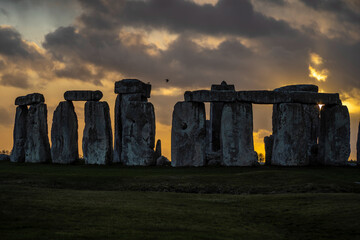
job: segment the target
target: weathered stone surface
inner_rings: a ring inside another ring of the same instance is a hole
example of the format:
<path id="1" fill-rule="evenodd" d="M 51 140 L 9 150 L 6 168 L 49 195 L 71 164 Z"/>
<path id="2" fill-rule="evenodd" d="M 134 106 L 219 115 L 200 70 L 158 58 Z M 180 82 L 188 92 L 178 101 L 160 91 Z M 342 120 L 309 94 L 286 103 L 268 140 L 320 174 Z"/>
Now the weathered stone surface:
<path id="1" fill-rule="evenodd" d="M 43 103 L 40 103 L 35 105 L 31 105 L 28 111 L 26 126 L 27 131 L 26 132 L 25 155 L 25 162 L 38 163 L 45 162 L 49 162 L 51 159 L 50 147 L 48 135 L 47 114 L 47 105 Z"/>
<path id="2" fill-rule="evenodd" d="M 54 112 L 51 133 L 51 142 L 52 140 L 51 153 L 52 161 L 53 163 L 68 164 L 75 162 L 79 158 L 78 149 L 78 123 L 76 114 L 74 108 L 73 103 L 69 101 L 64 101 L 59 103 L 59 104 Z"/>
<path id="3" fill-rule="evenodd" d="M 41 103 L 45 102 L 44 96 L 42 94 L 38 93 L 33 93 L 25 96 L 21 96 L 16 98 L 15 101 L 15 105 L 29 105 Z"/>
<path id="4" fill-rule="evenodd" d="M 10 156 L 6 154 L 0 154 L 0 161 L 10 161 Z"/>
<path id="5" fill-rule="evenodd" d="M 68 101 L 99 101 L 103 96 L 102 92 L 98 90 L 97 91 L 81 90 L 74 90 L 72 91 L 66 91 L 64 94 L 64 99 Z"/>
<path id="6" fill-rule="evenodd" d="M 211 86 L 211 90 L 214 91 L 235 91 L 235 89 L 234 85 L 230 84 L 232 85 L 228 85 L 225 81 L 222 81 L 220 85 L 214 84 Z"/>
<path id="7" fill-rule="evenodd" d="M 115 127 L 114 134 L 114 151 L 113 162 L 116 163 L 121 163 L 122 142 L 122 129 L 121 110 L 122 109 L 121 107 L 122 95 L 118 95 L 116 99 L 115 106 L 115 114 L 114 119 L 115 117 L 114 129 Z"/>
<path id="8" fill-rule="evenodd" d="M 25 153 L 26 131 L 26 124 L 28 112 L 28 109 L 26 105 L 24 106 L 18 106 L 16 109 L 15 121 L 14 125 L 13 138 L 13 147 L 11 155 L 11 162 L 24 162 L 25 160 Z"/>
<path id="9" fill-rule="evenodd" d="M 204 151 L 208 152 L 212 152 L 211 145 L 211 135 L 210 120 L 206 120 L 205 122 L 206 132 L 206 150 Z"/>
<path id="10" fill-rule="evenodd" d="M 357 146 L 357 164 L 360 165 L 360 121 L 359 123 L 358 131 Z"/>
<path id="11" fill-rule="evenodd" d="M 173 167 L 190 166 L 203 166 L 205 163 L 205 153 L 206 135 L 205 122 L 206 118 L 205 113 L 205 107 L 203 103 L 189 102 L 178 102 L 174 107 L 172 119 L 171 146 L 171 163 Z"/>
<path id="12" fill-rule="evenodd" d="M 257 154 L 254 150 L 253 139 L 253 124 L 252 105 L 248 103 L 226 103 L 223 108 L 221 120 L 221 127 L 220 138 L 222 154 L 222 161 L 223 165 L 228 166 L 254 166 L 257 162 Z"/>
<path id="13" fill-rule="evenodd" d="M 206 152 L 206 166 L 221 166 L 222 164 L 221 153 L 222 155 L 221 151 L 216 151 L 218 152 Z"/>
<path id="14" fill-rule="evenodd" d="M 155 159 L 157 159 L 161 156 L 162 156 L 161 144 L 161 140 L 159 138 L 156 143 L 155 151 L 154 155 Z"/>
<path id="15" fill-rule="evenodd" d="M 211 146 L 211 150 L 216 152 L 220 150 L 220 135 L 221 121 L 221 117 L 224 104 L 223 102 L 211 102 L 210 105 L 210 135 L 211 139 L 210 142 Z"/>
<path id="16" fill-rule="evenodd" d="M 115 93 L 120 94 L 139 93 L 143 94 L 141 95 L 147 98 L 150 98 L 151 89 L 151 85 L 150 84 L 146 84 L 141 81 L 137 79 L 123 79 L 123 80 L 115 82 Z"/>
<path id="17" fill-rule="evenodd" d="M 156 166 L 171 166 L 171 162 L 165 157 L 164 156 L 160 156 L 160 157 L 156 159 Z"/>
<path id="18" fill-rule="evenodd" d="M 152 104 L 147 102 L 129 101 L 126 105 L 122 105 L 123 109 L 122 116 L 122 147 L 121 160 L 125 165 L 132 166 L 147 166 L 156 164 L 154 157 L 155 133 L 155 119 L 154 108 Z"/>
<path id="19" fill-rule="evenodd" d="M 314 92 L 318 92 L 318 86 L 310 84 L 300 84 L 298 85 L 291 85 L 285 86 L 278 88 L 274 89 L 275 93 L 277 91 L 292 91 L 290 92 L 297 91 L 305 91 Z"/>
<path id="20" fill-rule="evenodd" d="M 316 105 L 312 105 L 293 103 L 287 103 L 283 104 L 278 104 L 274 105 L 273 116 L 273 133 L 274 139 L 271 163 L 272 165 L 287 166 L 304 166 L 309 165 L 311 161 L 314 157 L 312 151 L 313 147 L 317 144 L 317 138 L 319 123 L 319 107 Z"/>
<path id="21" fill-rule="evenodd" d="M 264 137 L 265 153 L 265 165 L 271 165 L 272 152 L 273 146 L 273 142 L 274 140 L 273 135 L 268 136 Z"/>
<path id="22" fill-rule="evenodd" d="M 197 91 L 186 91 L 184 95 L 184 97 L 185 101 L 190 102 L 232 102 L 236 101 L 236 92 L 230 91 L 214 91 L 204 90 L 201 90 Z"/>
<path id="23" fill-rule="evenodd" d="M 350 155 L 350 119 L 348 110 L 346 106 L 324 106 L 321 110 L 321 122 L 320 126 L 319 149 L 319 159 L 321 163 L 325 165 L 329 165 L 342 166 L 346 164 Z"/>
<path id="24" fill-rule="evenodd" d="M 83 141 L 82 145 L 85 162 L 87 164 L 96 164 L 100 165 L 107 164 L 111 162 L 113 157 L 112 140 L 111 119 L 110 121 L 109 106 L 106 102 L 89 101 L 85 103 L 85 126 L 83 136 Z"/>

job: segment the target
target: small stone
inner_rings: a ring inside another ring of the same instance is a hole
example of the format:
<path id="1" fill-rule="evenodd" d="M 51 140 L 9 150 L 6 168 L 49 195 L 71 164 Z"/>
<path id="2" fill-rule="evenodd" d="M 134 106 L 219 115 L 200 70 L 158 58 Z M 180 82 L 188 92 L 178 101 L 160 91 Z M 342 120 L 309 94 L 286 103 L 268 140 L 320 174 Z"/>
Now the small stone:
<path id="1" fill-rule="evenodd" d="M 42 94 L 38 93 L 33 93 L 25 96 L 21 96 L 16 98 L 15 101 L 15 105 L 29 105 L 41 103 L 45 102 L 44 96 Z"/>
<path id="2" fill-rule="evenodd" d="M 112 133 L 110 116 L 108 103 L 106 102 L 89 101 L 85 103 L 85 126 L 83 136 L 83 149 L 85 164 L 95 164 L 102 165 L 106 164 L 111 163 L 113 158 L 112 137 Z"/>
<path id="3" fill-rule="evenodd" d="M 10 156 L 6 154 L 0 154 L 0 161 L 10 161 Z"/>
<path id="4" fill-rule="evenodd" d="M 272 152 L 273 146 L 273 142 L 274 140 L 273 135 L 268 136 L 264 137 L 265 153 L 265 165 L 271 165 Z"/>
<path id="5" fill-rule="evenodd" d="M 120 94 L 139 93 L 143 94 L 141 95 L 147 98 L 150 98 L 151 89 L 151 85 L 150 84 L 146 84 L 141 81 L 137 79 L 123 79 L 123 80 L 115 82 L 115 93 Z"/>
<path id="6" fill-rule="evenodd" d="M 171 166 L 171 162 L 165 157 L 164 156 L 160 156 L 160 157 L 156 159 L 156 166 Z"/>
<path id="7" fill-rule="evenodd" d="M 206 120 L 204 103 L 190 102 L 178 102 L 174 107 L 172 121 L 171 144 L 171 163 L 173 167 L 193 166 L 197 167 L 200 166 L 204 166 L 205 162 L 206 134 L 205 122 Z"/>
<path id="8" fill-rule="evenodd" d="M 102 92 L 98 90 L 97 91 L 79 90 L 75 90 L 73 91 L 66 91 L 64 94 L 64 99 L 68 101 L 99 101 L 103 96 Z"/>
<path id="9" fill-rule="evenodd" d="M 27 131 L 26 132 L 25 155 L 25 162 L 33 163 L 37 163 L 50 162 L 51 158 L 50 145 L 48 136 L 47 113 L 47 105 L 43 103 L 40 103 L 35 105 L 31 105 L 29 109 L 27 118 L 26 127 Z"/>
<path id="10" fill-rule="evenodd" d="M 25 160 L 25 153 L 26 131 L 26 124 L 28 112 L 28 107 L 25 105 L 21 106 L 21 105 L 16 108 L 16 113 L 14 126 L 13 137 L 13 147 L 11 155 L 11 162 L 24 162 Z"/>
<path id="11" fill-rule="evenodd" d="M 214 91 L 235 91 L 235 89 L 234 85 L 230 84 L 232 85 L 228 85 L 225 81 L 222 81 L 220 85 L 216 85 L 216 84 L 211 85 L 211 90 Z"/>
<path id="12" fill-rule="evenodd" d="M 73 103 L 69 101 L 60 102 L 58 106 L 54 112 L 51 133 L 51 138 L 52 144 L 51 151 L 52 161 L 53 163 L 68 164 L 75 162 L 79 158 L 78 149 L 78 123 L 76 114 L 74 108 Z"/>

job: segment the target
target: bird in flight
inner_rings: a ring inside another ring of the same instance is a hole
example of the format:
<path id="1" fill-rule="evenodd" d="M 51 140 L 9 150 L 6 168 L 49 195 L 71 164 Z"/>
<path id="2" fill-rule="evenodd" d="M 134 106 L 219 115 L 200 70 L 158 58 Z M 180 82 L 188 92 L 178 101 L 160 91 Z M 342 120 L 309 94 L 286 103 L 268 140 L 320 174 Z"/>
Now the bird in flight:
<path id="1" fill-rule="evenodd" d="M 169 79 L 165 79 L 166 83 L 170 82 L 169 81 Z"/>

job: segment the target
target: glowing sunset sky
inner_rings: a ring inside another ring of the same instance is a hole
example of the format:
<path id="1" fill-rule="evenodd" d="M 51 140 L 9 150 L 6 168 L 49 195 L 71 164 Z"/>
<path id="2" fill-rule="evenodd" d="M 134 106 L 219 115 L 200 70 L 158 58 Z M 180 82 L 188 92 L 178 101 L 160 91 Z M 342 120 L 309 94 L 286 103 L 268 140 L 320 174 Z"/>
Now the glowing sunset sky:
<path id="1" fill-rule="evenodd" d="M 184 90 L 210 89 L 211 84 L 218 84 L 223 80 L 235 85 L 236 90 L 270 90 L 284 85 L 306 83 L 318 85 L 322 92 L 339 92 L 344 105 L 349 107 L 351 122 L 351 158 L 355 160 L 356 152 L 357 125 L 360 118 L 360 1 L 356 0 L 202 0 L 187 1 L 183 0 L 65 0 L 61 1 L 41 0 L 0 0 L 0 149 L 11 150 L 13 125 L 15 114 L 14 99 L 19 96 L 38 91 L 44 94 L 48 108 L 48 120 L 50 133 L 53 112 L 67 90 L 101 90 L 111 109 L 112 123 L 115 103 L 114 82 L 124 78 L 136 78 L 152 84 L 152 94 L 149 100 L 155 105 L 157 138 L 162 140 L 163 154 L 170 158 L 170 142 L 171 118 L 173 107 L 177 101 L 182 101 Z M 254 138 L 256 151 L 263 152 L 263 137 L 271 133 L 272 106 L 254 105 Z M 79 122 L 79 139 L 81 140 L 84 123 L 83 102 L 75 104 Z M 164 79 L 171 79 L 167 84 Z"/>

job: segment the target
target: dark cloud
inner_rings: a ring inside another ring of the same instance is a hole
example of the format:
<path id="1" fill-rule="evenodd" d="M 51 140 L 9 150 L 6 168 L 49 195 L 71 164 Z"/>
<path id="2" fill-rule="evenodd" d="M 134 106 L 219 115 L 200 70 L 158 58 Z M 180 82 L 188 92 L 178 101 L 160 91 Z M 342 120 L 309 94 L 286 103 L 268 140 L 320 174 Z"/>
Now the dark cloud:
<path id="1" fill-rule="evenodd" d="M 27 47 L 22 41 L 21 35 L 15 29 L 7 27 L 0 27 L 0 54 L 8 56 L 15 56 L 28 57 L 31 55 L 28 51 Z"/>
<path id="2" fill-rule="evenodd" d="M 12 117 L 10 112 L 5 108 L 4 107 L 0 107 L 0 125 L 8 126 L 12 124 L 13 122 L 13 117 Z"/>
<path id="3" fill-rule="evenodd" d="M 1 77 L 0 84 L 1 85 L 5 86 L 9 86 L 26 89 L 30 87 L 30 85 L 28 81 L 28 77 L 26 74 L 22 73 L 18 73 L 14 74 L 5 74 Z"/>

